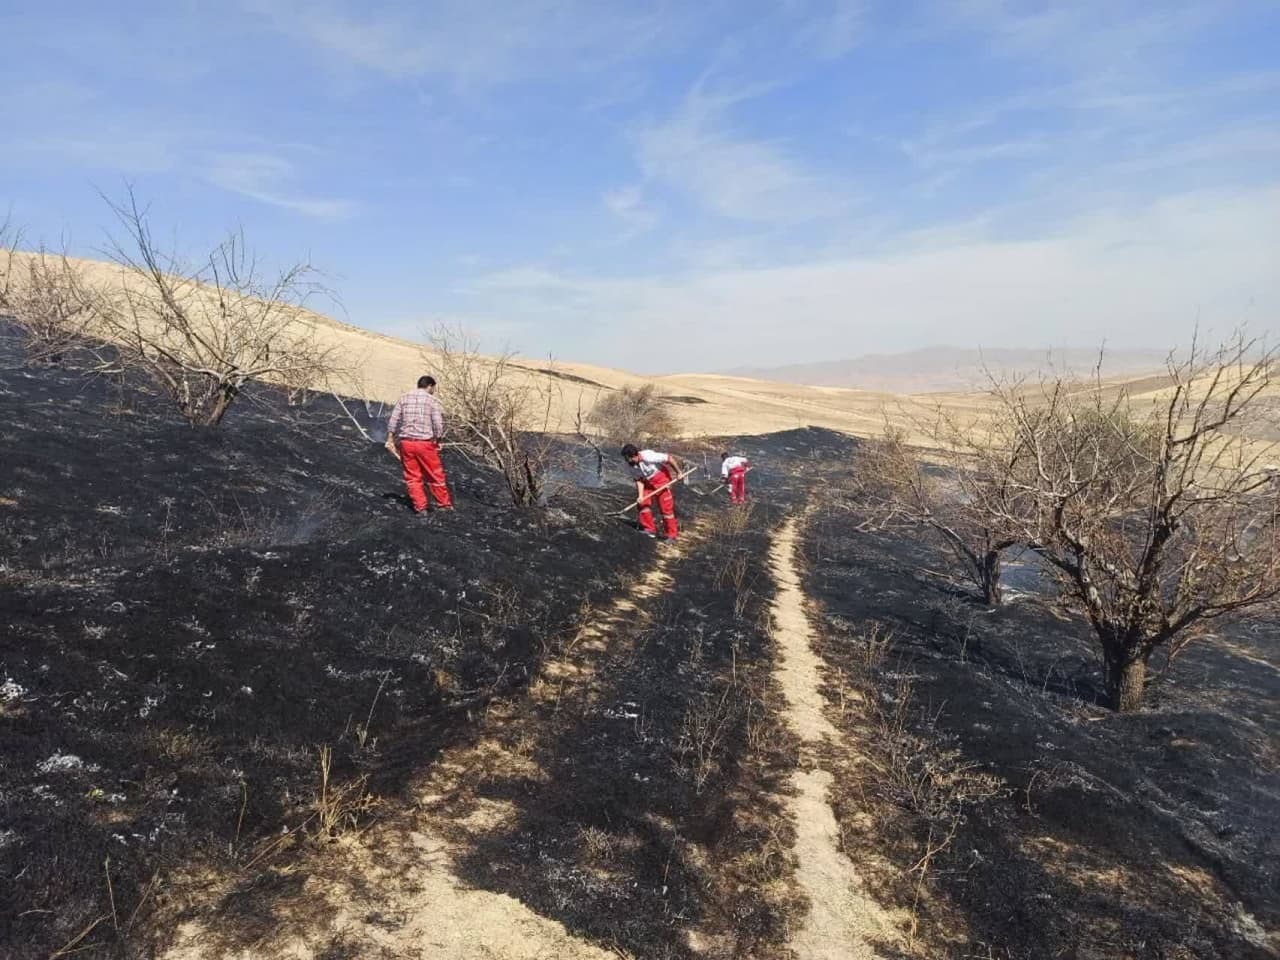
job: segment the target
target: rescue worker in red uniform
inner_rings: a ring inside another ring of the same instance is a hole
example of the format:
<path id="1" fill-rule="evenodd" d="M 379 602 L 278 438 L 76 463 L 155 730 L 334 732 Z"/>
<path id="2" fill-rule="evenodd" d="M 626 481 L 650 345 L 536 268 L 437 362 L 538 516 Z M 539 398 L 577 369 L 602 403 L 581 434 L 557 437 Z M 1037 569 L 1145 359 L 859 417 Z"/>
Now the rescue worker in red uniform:
<path id="1" fill-rule="evenodd" d="M 415 513 L 426 514 L 429 506 L 428 492 L 439 510 L 452 510 L 452 502 L 439 452 L 439 441 L 444 431 L 441 402 L 435 397 L 436 380 L 427 374 L 419 378 L 416 389 L 405 393 L 395 405 L 388 423 L 387 448 L 401 460 L 405 484 Z"/>
<path id="2" fill-rule="evenodd" d="M 721 471 L 722 479 L 729 487 L 731 503 L 737 504 L 746 503 L 746 473 L 751 467 L 750 461 L 746 457 L 725 452 L 722 456 L 722 467 Z"/>
<path id="3" fill-rule="evenodd" d="M 663 519 L 664 533 L 667 540 L 674 541 L 678 536 L 678 525 L 671 486 L 681 471 L 680 463 L 674 455 L 647 449 L 641 450 L 633 444 L 626 444 L 620 451 L 631 469 L 636 482 L 638 506 L 638 517 L 641 529 L 648 537 L 657 537 L 657 530 L 651 503 L 655 497 Z"/>

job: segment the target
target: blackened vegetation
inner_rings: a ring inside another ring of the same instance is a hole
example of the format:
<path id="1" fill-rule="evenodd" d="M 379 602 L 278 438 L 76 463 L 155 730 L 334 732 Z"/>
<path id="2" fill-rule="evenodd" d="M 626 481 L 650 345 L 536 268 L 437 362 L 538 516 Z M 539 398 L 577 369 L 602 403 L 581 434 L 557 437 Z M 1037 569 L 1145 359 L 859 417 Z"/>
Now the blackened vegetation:
<path id="1" fill-rule="evenodd" d="M 1221 641 L 1186 649 L 1149 693 L 1148 710 L 1116 716 L 1103 707 L 1100 676 L 1087 625 L 1063 615 L 1049 595 L 1023 597 L 995 611 L 980 607 L 938 572 L 949 567 L 937 544 L 855 532 L 846 512 L 824 509 L 812 517 L 806 541 L 808 589 L 826 613 L 820 629 L 832 700 L 846 706 L 838 720 L 861 740 L 873 762 L 847 766 L 837 777 L 837 812 L 846 848 L 876 879 L 886 900 L 916 909 L 918 922 L 912 956 L 1037 958 L 1259 958 L 1276 956 L 1271 932 L 1280 927 L 1280 809 L 1279 690 L 1275 623 L 1227 629 Z M 888 856 L 879 871 L 869 851 Z"/>
<path id="2" fill-rule="evenodd" d="M 796 744 L 780 719 L 780 694 L 773 681 L 769 607 L 773 592 L 767 553 L 773 529 L 798 502 L 807 457 L 848 445 L 830 433 L 804 430 L 746 441 L 746 449 L 777 470 L 755 486 L 756 505 L 748 512 L 682 495 L 681 503 L 698 518 L 697 540 L 668 569 L 672 584 L 608 630 L 604 650 L 567 649 L 568 680 L 547 679 L 543 694 L 521 703 L 490 728 L 540 773 L 531 777 L 527 765 L 493 766 L 479 786 L 448 797 L 446 823 L 465 822 L 468 808 L 497 802 L 505 812 L 494 824 L 464 837 L 473 852 L 457 865 L 463 877 L 475 886 L 510 894 L 574 931 L 639 958 L 787 957 L 786 935 L 803 908 L 792 881 L 793 830 L 779 802 L 793 767 Z M 696 931 L 702 950 L 690 950 L 689 931 Z"/>
<path id="3" fill-rule="evenodd" d="M 171 915 L 186 880 L 206 867 L 222 873 L 248 868 L 286 827 L 291 838 L 323 836 L 316 805 L 322 745 L 332 747 L 332 787 L 366 779 L 368 793 L 392 800 L 449 743 L 466 734 L 485 701 L 525 683 L 548 648 L 568 629 L 584 598 L 603 602 L 620 588 L 620 570 L 653 551 L 649 542 L 615 535 L 595 504 L 570 497 L 531 514 L 507 509 L 500 479 L 445 455 L 459 509 L 425 518 L 410 518 L 396 464 L 383 449 L 362 441 L 337 407 L 321 402 L 293 408 L 274 391 L 256 390 L 257 403 L 238 405 L 217 433 L 193 431 L 139 385 L 84 378 L 71 369 L 28 371 L 6 354 L 0 382 L 0 948 L 6 957 L 45 957 L 73 941 L 88 956 L 143 954 L 155 946 L 147 921 L 161 907 Z M 229 926 L 271 894 L 247 885 L 225 906 Z"/>

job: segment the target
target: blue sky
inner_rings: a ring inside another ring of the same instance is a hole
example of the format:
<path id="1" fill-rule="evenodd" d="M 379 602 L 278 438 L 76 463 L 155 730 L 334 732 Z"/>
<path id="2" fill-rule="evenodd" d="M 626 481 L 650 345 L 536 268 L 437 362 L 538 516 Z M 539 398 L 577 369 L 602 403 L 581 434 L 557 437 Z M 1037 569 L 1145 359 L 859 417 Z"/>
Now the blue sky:
<path id="1" fill-rule="evenodd" d="M 363 326 L 412 337 L 439 319 L 470 325 L 490 345 L 659 373 L 796 362 L 926 346 L 1166 346 L 1185 340 L 1194 324 L 1220 332 L 1245 322 L 1258 333 L 1280 329 L 1280 9 L 1276 0 L 1077 0 L 1055 4 L 998 0 L 704 0 L 692 3 L 556 0 L 359 3 L 342 0 L 169 0 L 163 3 L 0 5 L 0 35 L 10 39 L 0 69 L 0 205 L 34 237 L 92 256 L 111 220 L 97 190 L 119 197 L 127 181 L 151 204 L 156 231 L 193 256 L 239 225 L 263 255 L 282 262 L 309 256 L 343 298 L 340 315 Z"/>

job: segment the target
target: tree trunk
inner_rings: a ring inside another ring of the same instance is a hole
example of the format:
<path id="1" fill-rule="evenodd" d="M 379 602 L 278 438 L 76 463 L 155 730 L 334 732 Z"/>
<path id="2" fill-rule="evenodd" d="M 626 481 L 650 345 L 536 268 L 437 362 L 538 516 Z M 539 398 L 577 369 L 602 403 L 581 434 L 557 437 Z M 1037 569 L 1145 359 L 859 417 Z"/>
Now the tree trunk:
<path id="1" fill-rule="evenodd" d="M 1002 571 L 1002 559 L 1000 550 L 988 551 L 983 557 L 980 574 L 984 602 L 990 606 L 1000 606 L 1003 601 L 1003 588 L 1001 579 Z"/>
<path id="2" fill-rule="evenodd" d="M 1147 663 L 1146 657 L 1139 653 L 1128 651 L 1119 643 L 1104 643 L 1104 685 L 1107 706 L 1118 712 L 1129 712 L 1138 708 L 1142 703 Z"/>

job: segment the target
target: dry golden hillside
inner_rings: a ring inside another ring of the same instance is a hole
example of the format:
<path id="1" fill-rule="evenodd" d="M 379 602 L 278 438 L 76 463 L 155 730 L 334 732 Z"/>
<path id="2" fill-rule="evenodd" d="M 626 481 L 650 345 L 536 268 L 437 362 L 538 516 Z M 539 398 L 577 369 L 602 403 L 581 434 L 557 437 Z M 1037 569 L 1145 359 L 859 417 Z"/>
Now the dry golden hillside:
<path id="1" fill-rule="evenodd" d="M 940 411 L 960 424 L 975 423 L 988 408 L 988 397 L 980 392 L 907 395 L 856 389 L 802 385 L 716 374 L 685 374 L 651 377 L 560 358 L 551 361 L 516 357 L 513 363 L 531 383 L 553 395 L 548 426 L 554 430 L 572 430 L 577 413 L 588 411 L 600 395 L 612 390 L 652 383 L 666 396 L 678 415 L 682 435 L 752 435 L 813 425 L 861 436 L 880 435 L 887 421 L 906 430 L 911 440 L 926 445 L 929 439 L 920 428 Z M 340 393 L 391 403 L 422 374 L 432 370 L 431 350 L 424 344 L 371 331 L 311 310 L 302 310 L 297 314 L 322 346 L 330 347 L 341 364 L 331 386 Z M 1103 380 L 1104 392 L 1125 390 L 1136 403 L 1156 402 L 1167 395 L 1170 379 L 1164 370 Z M 122 267 L 112 263 L 74 259 L 67 261 L 92 288 L 117 290 L 136 282 Z M 11 275 L 21 278 L 32 254 L 15 252 Z M 1270 438 L 1276 425 L 1256 421 L 1247 432 L 1261 438 Z M 1279 389 L 1263 408 L 1280 409 Z"/>

